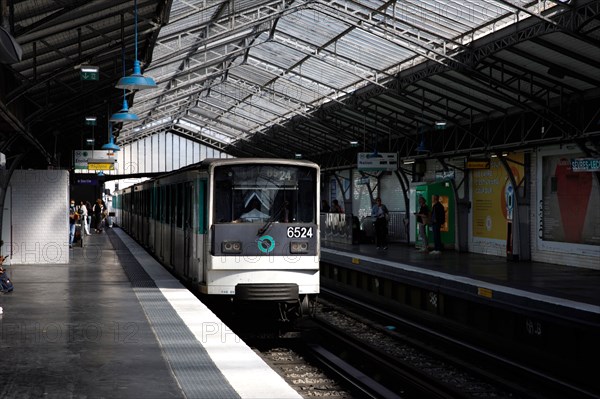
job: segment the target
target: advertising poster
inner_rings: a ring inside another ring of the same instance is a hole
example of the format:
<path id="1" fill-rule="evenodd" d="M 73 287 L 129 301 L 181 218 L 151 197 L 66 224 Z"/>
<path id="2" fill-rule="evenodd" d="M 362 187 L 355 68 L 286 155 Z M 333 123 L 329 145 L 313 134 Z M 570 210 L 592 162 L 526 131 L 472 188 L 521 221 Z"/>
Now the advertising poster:
<path id="1" fill-rule="evenodd" d="M 498 158 L 491 158 L 490 169 L 478 169 L 472 171 L 473 190 L 472 199 L 472 225 L 473 237 L 489 239 L 506 240 L 507 234 L 507 221 L 512 220 L 514 201 L 514 189 L 503 166 Z M 514 175 L 516 181 L 519 185 L 524 175 L 524 157 L 522 153 L 507 155 L 508 164 Z"/>
<path id="2" fill-rule="evenodd" d="M 584 157 L 584 153 L 553 154 L 541 154 L 541 165 L 542 183 L 539 189 L 540 196 L 538 206 L 538 236 L 541 240 L 561 243 L 595 245 L 600 245 L 600 189 L 596 178 L 593 172 L 579 171 L 573 171 L 571 167 L 571 160 Z"/>

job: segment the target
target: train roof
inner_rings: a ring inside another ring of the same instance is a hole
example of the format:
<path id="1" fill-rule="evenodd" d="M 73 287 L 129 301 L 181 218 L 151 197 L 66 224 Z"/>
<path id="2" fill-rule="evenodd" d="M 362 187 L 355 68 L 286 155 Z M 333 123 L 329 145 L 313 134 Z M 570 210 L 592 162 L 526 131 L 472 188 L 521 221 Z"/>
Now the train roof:
<path id="1" fill-rule="evenodd" d="M 133 185 L 127 188 L 144 185 L 165 177 L 177 175 L 177 174 L 200 169 L 208 169 L 215 166 L 243 164 L 249 163 L 264 164 L 272 164 L 289 165 L 309 167 L 319 169 L 319 165 L 311 161 L 296 159 L 272 158 L 207 158 L 197 163 L 191 164 L 176 170 L 168 172 Z M 119 190 L 115 190 L 115 192 L 125 192 L 126 188 Z"/>

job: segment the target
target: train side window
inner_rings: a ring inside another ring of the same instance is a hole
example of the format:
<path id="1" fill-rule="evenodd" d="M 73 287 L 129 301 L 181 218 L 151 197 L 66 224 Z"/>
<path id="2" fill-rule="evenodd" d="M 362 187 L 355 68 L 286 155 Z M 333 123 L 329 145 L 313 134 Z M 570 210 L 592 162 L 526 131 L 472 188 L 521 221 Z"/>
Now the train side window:
<path id="1" fill-rule="evenodd" d="M 216 223 L 226 223 L 232 221 L 232 190 L 231 183 L 227 180 L 218 180 L 214 179 L 216 180 L 215 185 L 214 195 L 215 195 L 214 203 L 220 205 L 214 207 L 215 211 L 214 219 Z"/>
<path id="2" fill-rule="evenodd" d="M 145 190 L 145 208 L 144 216 L 152 217 L 150 216 L 152 216 L 152 194 L 151 196 L 152 191 L 147 189 L 148 190 Z"/>
<path id="3" fill-rule="evenodd" d="M 199 193 L 198 198 L 198 229 L 200 234 L 206 234 L 207 230 L 207 206 L 208 208 L 207 199 L 207 184 L 206 180 L 200 180 L 198 186 Z"/>
<path id="4" fill-rule="evenodd" d="M 192 227 L 193 222 L 191 214 L 192 206 L 191 207 L 193 192 L 193 187 L 191 183 L 186 183 L 184 187 L 184 227 L 187 228 Z"/>
<path id="5" fill-rule="evenodd" d="M 165 209 L 164 217 L 164 221 L 167 225 L 171 223 L 171 187 L 169 184 L 166 188 L 165 197 L 165 204 L 164 211 Z"/>
<path id="6" fill-rule="evenodd" d="M 179 182 L 176 186 L 176 225 L 179 229 L 183 227 L 183 211 L 184 205 L 183 207 L 184 199 L 184 193 L 183 184 Z"/>
<path id="7" fill-rule="evenodd" d="M 166 206 L 162 205 L 166 203 L 166 187 L 161 185 L 160 190 L 160 198 L 159 213 L 160 211 L 159 217 L 160 222 L 163 223 L 165 222 L 165 210 Z"/>

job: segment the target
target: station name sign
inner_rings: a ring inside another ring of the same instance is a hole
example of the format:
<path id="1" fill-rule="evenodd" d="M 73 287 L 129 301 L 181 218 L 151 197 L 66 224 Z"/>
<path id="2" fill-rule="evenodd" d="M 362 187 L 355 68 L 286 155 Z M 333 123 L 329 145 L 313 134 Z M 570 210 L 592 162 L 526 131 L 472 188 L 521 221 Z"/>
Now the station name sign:
<path id="1" fill-rule="evenodd" d="M 363 171 L 396 171 L 398 168 L 398 158 L 397 153 L 370 153 L 362 152 L 357 154 L 357 169 Z"/>
<path id="2" fill-rule="evenodd" d="M 468 158 L 466 161 L 466 165 L 465 165 L 467 169 L 490 169 L 490 159 L 486 158 Z"/>
<path id="3" fill-rule="evenodd" d="M 116 161 L 113 157 L 109 157 L 106 151 L 94 150 L 75 150 L 73 153 L 73 161 L 74 169 L 85 170 L 114 170 Z"/>
<path id="4" fill-rule="evenodd" d="M 576 158 L 571 160 L 571 170 L 574 172 L 600 172 L 600 158 Z"/>

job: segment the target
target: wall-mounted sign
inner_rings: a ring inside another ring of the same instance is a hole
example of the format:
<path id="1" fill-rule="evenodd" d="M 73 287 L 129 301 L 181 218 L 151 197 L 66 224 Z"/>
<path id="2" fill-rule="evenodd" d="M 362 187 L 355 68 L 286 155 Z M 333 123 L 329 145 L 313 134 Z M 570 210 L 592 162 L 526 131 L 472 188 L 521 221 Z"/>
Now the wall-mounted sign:
<path id="1" fill-rule="evenodd" d="M 88 162 L 88 169 L 91 170 L 114 170 L 114 162 L 110 163 L 109 161 L 107 162 Z"/>
<path id="2" fill-rule="evenodd" d="M 571 160 L 571 170 L 574 172 L 600 172 L 600 158 L 576 158 Z"/>
<path id="3" fill-rule="evenodd" d="M 114 164 L 116 161 L 113 157 L 109 157 L 106 150 L 74 150 L 73 153 L 73 165 L 74 169 L 97 170 L 114 170 Z M 103 166 L 96 168 L 96 164 L 112 164 L 113 166 L 108 168 Z M 88 164 L 93 164 L 91 166 Z"/>
<path id="4" fill-rule="evenodd" d="M 362 152 L 357 154 L 357 169 L 360 171 L 394 171 L 398 169 L 398 160 L 397 153 L 370 153 Z"/>
<path id="5" fill-rule="evenodd" d="M 465 167 L 468 169 L 489 169 L 490 167 L 490 159 L 486 158 L 467 158 Z"/>

